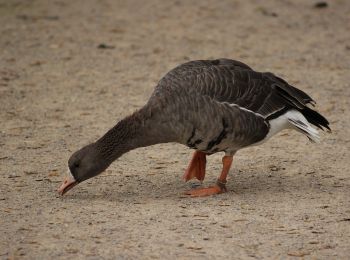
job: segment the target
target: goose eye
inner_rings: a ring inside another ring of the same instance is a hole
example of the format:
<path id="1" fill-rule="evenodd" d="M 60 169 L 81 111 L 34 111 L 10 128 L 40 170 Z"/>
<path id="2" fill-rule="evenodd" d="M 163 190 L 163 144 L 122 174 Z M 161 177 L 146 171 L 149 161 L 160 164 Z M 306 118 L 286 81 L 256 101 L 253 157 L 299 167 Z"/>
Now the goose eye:
<path id="1" fill-rule="evenodd" d="M 79 166 L 79 162 L 75 162 L 74 165 L 75 168 L 78 168 Z"/>

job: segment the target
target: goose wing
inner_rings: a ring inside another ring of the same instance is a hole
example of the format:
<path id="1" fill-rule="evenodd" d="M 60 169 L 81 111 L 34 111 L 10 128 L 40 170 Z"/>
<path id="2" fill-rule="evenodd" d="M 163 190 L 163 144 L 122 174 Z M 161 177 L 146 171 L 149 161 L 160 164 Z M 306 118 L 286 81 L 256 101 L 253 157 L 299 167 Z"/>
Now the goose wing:
<path id="1" fill-rule="evenodd" d="M 311 97 L 304 92 L 288 84 L 287 82 L 271 73 L 263 73 L 254 71 L 247 65 L 238 61 L 226 59 L 219 59 L 217 60 L 208 60 L 192 61 L 181 65 L 172 70 L 161 79 L 155 92 L 166 89 L 169 91 L 174 90 L 187 95 L 193 92 L 198 95 L 204 95 L 222 103 L 234 104 L 242 108 L 247 109 L 269 119 L 274 118 L 283 113 L 288 109 L 293 108 L 300 110 L 304 109 L 308 103 L 314 103 Z"/>

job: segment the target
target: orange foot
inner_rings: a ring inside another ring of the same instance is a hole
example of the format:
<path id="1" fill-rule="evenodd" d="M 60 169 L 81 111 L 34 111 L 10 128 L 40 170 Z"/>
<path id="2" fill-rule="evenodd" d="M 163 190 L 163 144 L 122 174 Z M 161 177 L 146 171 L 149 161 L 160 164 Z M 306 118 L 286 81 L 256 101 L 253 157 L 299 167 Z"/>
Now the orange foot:
<path id="1" fill-rule="evenodd" d="M 183 179 L 186 181 L 196 178 L 200 181 L 203 181 L 205 177 L 206 158 L 206 154 L 202 152 L 198 151 L 195 151 L 193 155 L 192 159 L 188 167 L 183 176 Z"/>
<path id="2" fill-rule="evenodd" d="M 192 197 L 199 197 L 210 196 L 215 194 L 219 194 L 227 192 L 227 189 L 224 187 L 220 187 L 217 185 L 214 186 L 205 188 L 204 188 L 195 189 L 185 192 L 186 195 L 190 195 Z"/>

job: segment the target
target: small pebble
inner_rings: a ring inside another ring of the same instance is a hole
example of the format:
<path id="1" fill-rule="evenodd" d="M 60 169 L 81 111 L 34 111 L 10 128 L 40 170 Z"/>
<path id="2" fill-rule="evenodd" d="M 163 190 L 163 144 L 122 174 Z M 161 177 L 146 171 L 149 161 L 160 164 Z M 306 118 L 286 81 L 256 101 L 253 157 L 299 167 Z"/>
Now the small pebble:
<path id="1" fill-rule="evenodd" d="M 321 1 L 314 4 L 315 9 L 316 8 L 327 8 L 328 7 L 328 3 L 324 1 Z"/>
<path id="2" fill-rule="evenodd" d="M 111 45 L 107 45 L 107 44 L 102 43 L 98 45 L 97 48 L 102 49 L 114 49 L 115 47 Z"/>

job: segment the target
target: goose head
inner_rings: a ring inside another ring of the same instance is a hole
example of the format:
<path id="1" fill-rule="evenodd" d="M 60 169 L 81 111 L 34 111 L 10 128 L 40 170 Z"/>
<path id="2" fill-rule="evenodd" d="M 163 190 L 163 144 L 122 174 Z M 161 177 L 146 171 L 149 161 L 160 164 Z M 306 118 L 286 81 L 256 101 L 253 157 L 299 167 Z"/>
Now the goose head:
<path id="1" fill-rule="evenodd" d="M 107 161 L 94 143 L 84 147 L 72 154 L 68 162 L 69 171 L 68 169 L 68 176 L 64 180 L 58 191 L 60 195 L 64 195 L 68 191 L 79 183 L 96 176 L 104 171 L 110 164 L 108 160 Z"/>

